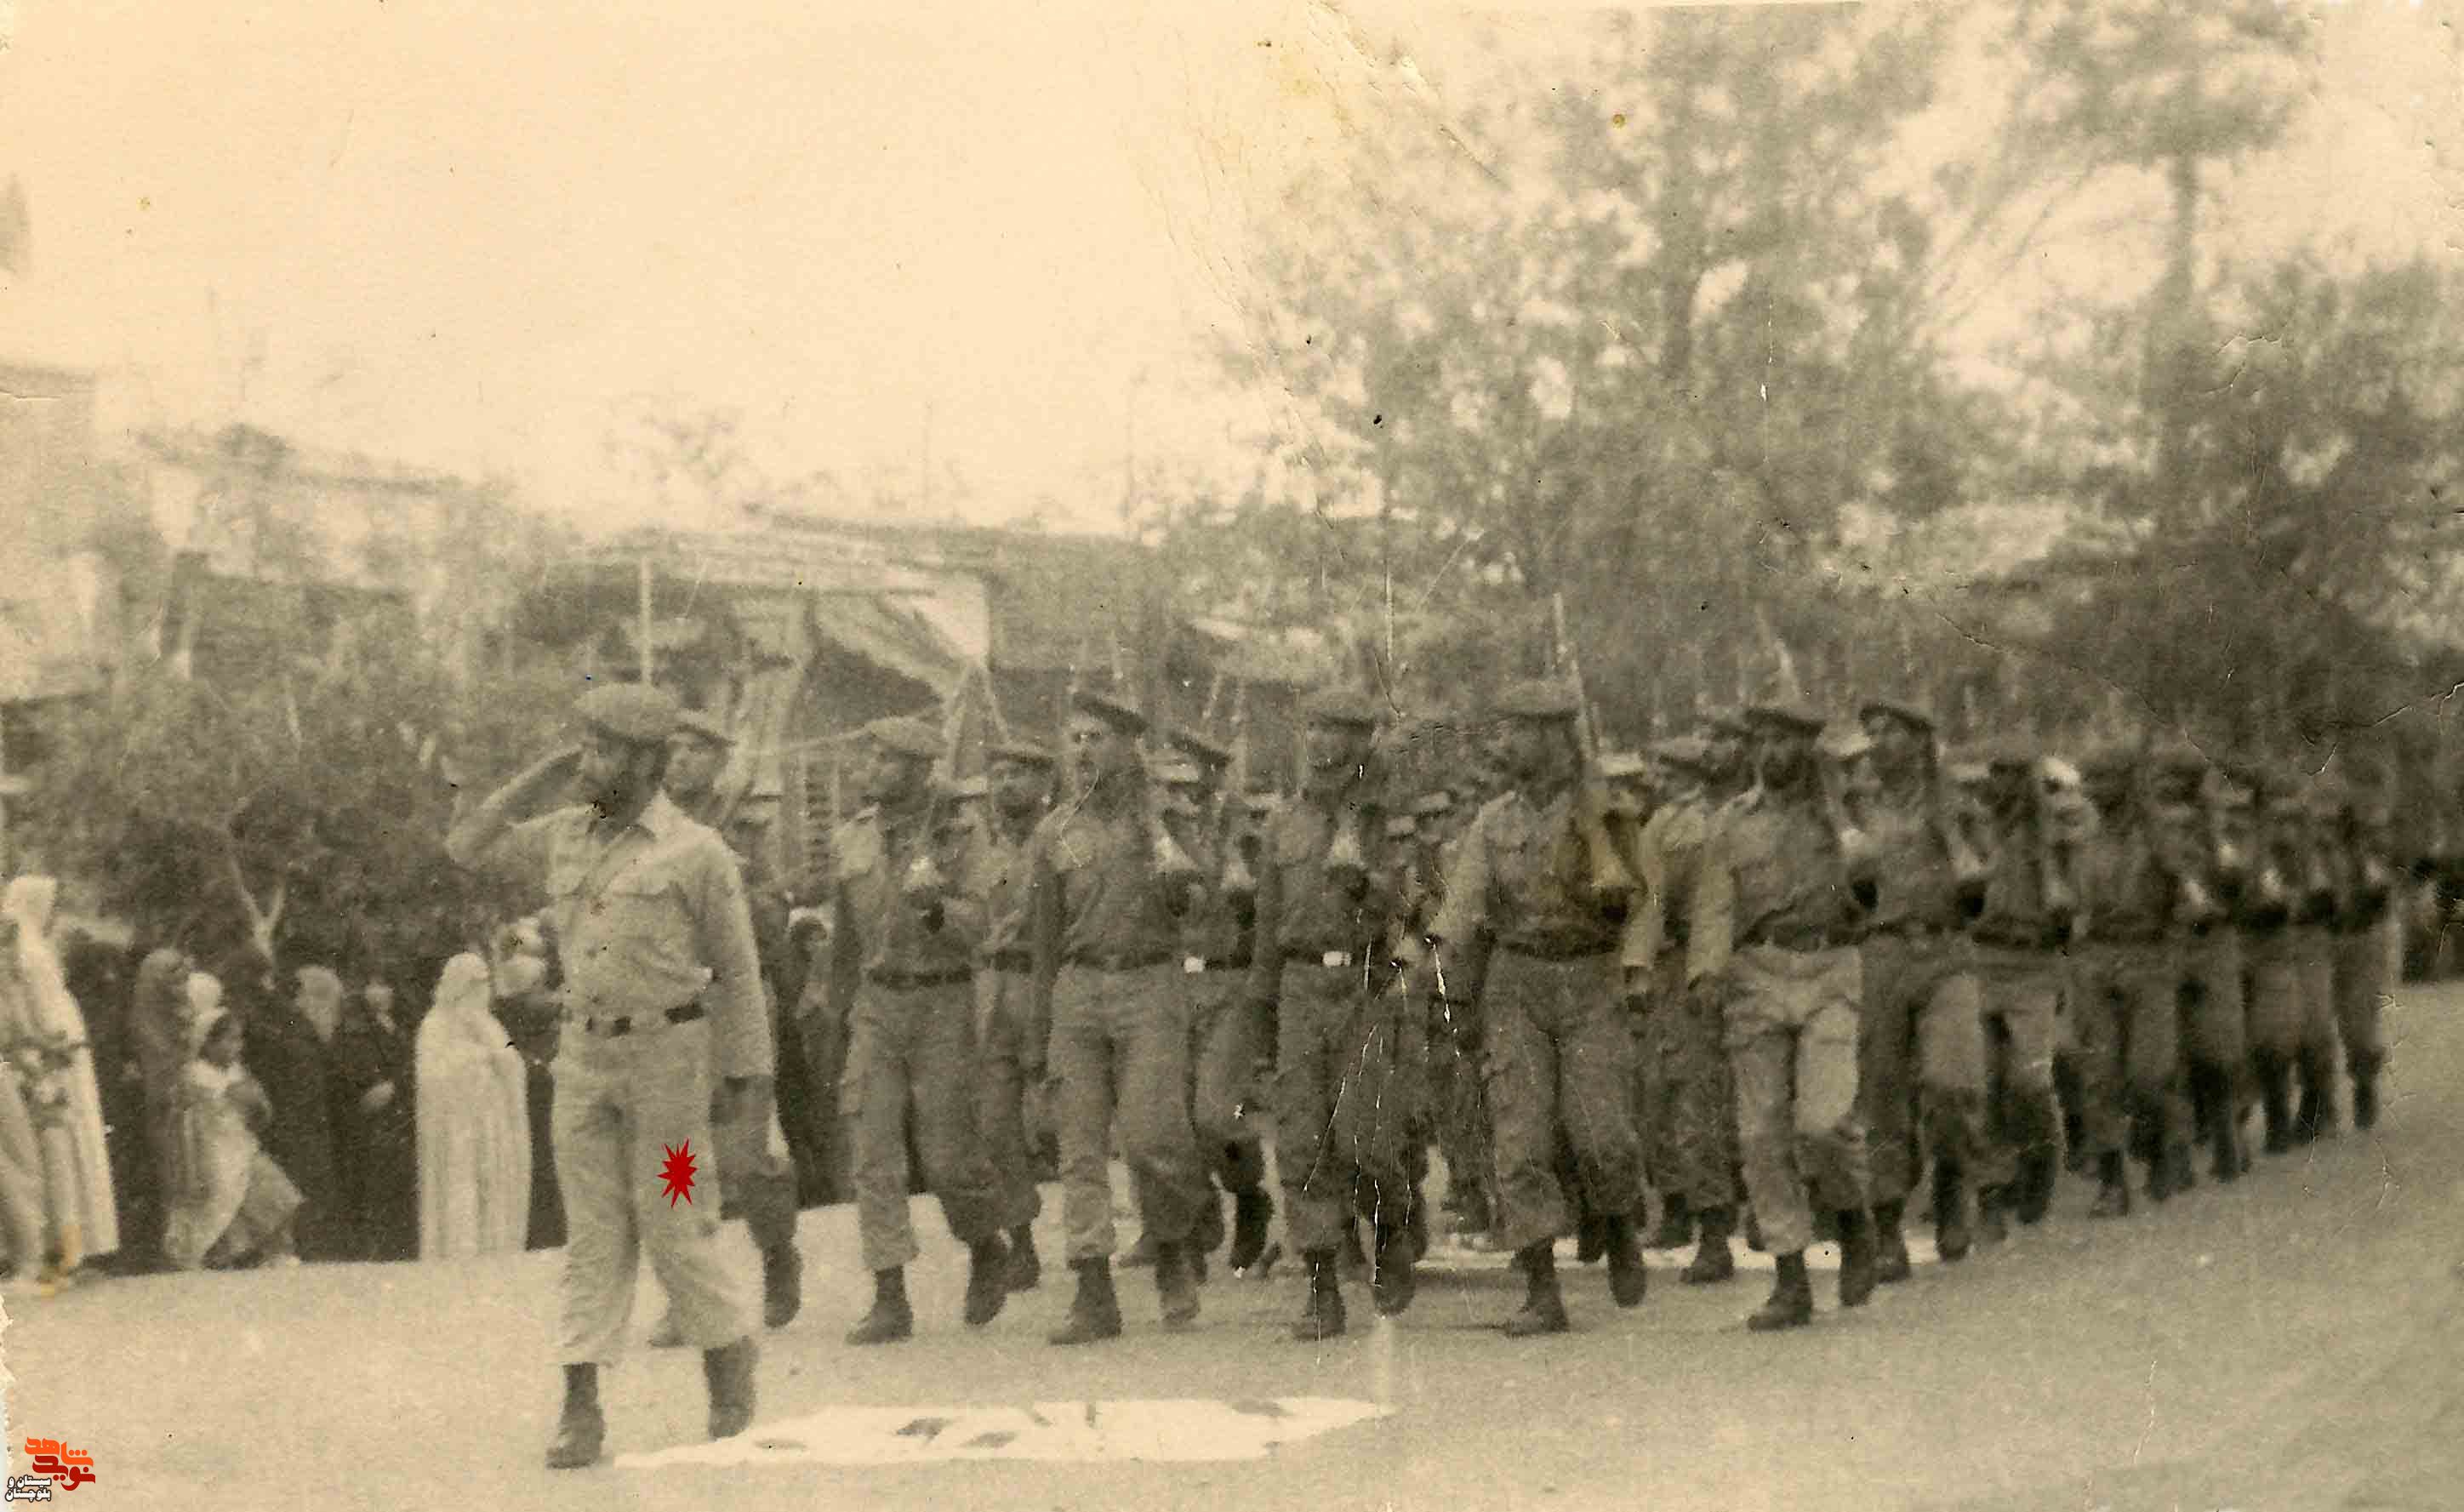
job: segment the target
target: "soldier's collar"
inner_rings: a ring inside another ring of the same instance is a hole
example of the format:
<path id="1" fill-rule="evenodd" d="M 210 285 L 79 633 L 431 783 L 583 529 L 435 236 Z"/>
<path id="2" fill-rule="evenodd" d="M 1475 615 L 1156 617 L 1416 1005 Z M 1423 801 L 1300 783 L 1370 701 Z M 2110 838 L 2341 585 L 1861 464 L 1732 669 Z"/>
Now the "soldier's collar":
<path id="1" fill-rule="evenodd" d="M 653 795 L 650 800 L 627 827 L 639 827 L 654 839 L 666 840 L 684 820 L 683 815 L 663 790 Z"/>

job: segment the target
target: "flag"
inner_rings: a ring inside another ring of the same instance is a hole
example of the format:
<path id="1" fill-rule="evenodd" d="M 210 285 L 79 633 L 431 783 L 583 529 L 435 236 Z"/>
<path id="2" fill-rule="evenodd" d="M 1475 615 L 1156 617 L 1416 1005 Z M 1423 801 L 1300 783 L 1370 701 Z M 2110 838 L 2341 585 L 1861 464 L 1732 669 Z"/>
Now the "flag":
<path id="1" fill-rule="evenodd" d="M 21 182 L 12 175 L 4 193 L 0 191 L 0 269 L 22 277 L 31 272 L 31 225 L 27 198 Z"/>

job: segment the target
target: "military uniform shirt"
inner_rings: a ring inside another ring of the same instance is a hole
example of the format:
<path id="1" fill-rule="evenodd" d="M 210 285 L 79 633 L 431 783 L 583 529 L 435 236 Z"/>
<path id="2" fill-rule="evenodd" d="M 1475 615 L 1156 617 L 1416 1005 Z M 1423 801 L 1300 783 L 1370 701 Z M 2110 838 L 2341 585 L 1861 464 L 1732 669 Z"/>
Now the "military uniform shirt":
<path id="1" fill-rule="evenodd" d="M 1574 794 L 1571 787 L 1537 807 L 1517 792 L 1504 794 L 1485 804 L 1462 838 L 1461 851 L 1446 885 L 1446 896 L 1430 933 L 1456 946 L 1470 946 L 1483 931 L 1507 951 L 1551 956 L 1604 953 L 1617 946 L 1620 927 L 1582 892 L 1577 878 L 1577 844 L 1571 825 Z"/>
<path id="2" fill-rule="evenodd" d="M 1030 940 L 1041 975 L 1078 959 L 1160 961 L 1177 956 L 1181 927 L 1156 880 L 1149 835 L 1133 803 L 1125 803 L 1117 814 L 1106 814 L 1085 804 L 1055 812 L 1041 823 L 1031 843 Z"/>
<path id="3" fill-rule="evenodd" d="M 967 971 L 985 930 L 986 909 L 981 895 L 967 886 L 981 876 L 979 828 L 971 821 L 951 821 L 936 835 L 928 831 L 926 815 L 920 812 L 892 817 L 870 809 L 839 828 L 832 842 L 837 864 L 835 952 L 861 951 L 857 962 L 867 976 L 879 973 L 927 976 Z M 904 878 L 919 853 L 929 844 L 944 878 L 954 885 L 940 895 L 939 928 L 903 895 Z"/>
<path id="4" fill-rule="evenodd" d="M 1275 817 L 1265 832 L 1261 860 L 1255 950 L 1251 966 L 1253 997 L 1264 999 L 1277 995 L 1283 962 L 1288 957 L 1318 958 L 1332 952 L 1350 954 L 1356 965 L 1378 955 L 1403 905 L 1398 858 L 1392 844 L 1382 836 L 1376 811 L 1364 806 L 1354 810 L 1360 826 L 1367 887 L 1356 896 L 1329 878 L 1327 861 L 1334 834 L 1334 818 L 1317 804 L 1305 800 Z"/>
<path id="5" fill-rule="evenodd" d="M 1819 808 L 1812 802 L 1777 802 L 1757 789 L 1732 802 L 1710 828 L 1698 874 L 1694 937 L 1709 935 L 1740 945 L 1759 943 L 1782 934 L 1823 934 L 1844 943 L 1862 916 L 1835 836 Z"/>
<path id="6" fill-rule="evenodd" d="M 1955 929 L 1960 923 L 1956 881 L 1947 843 L 1925 807 L 1903 808 L 1884 802 L 1867 821 L 1866 833 L 1876 845 L 1876 900 L 1865 926 L 1875 931 L 1906 929 Z"/>

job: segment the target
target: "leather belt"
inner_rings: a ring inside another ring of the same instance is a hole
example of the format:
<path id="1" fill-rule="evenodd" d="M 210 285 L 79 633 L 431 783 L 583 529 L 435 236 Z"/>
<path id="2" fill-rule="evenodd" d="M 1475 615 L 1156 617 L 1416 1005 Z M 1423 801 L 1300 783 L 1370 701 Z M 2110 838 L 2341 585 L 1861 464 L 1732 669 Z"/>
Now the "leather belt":
<path id="1" fill-rule="evenodd" d="M 664 1014 L 604 1018 L 583 1017 L 577 1020 L 585 1034 L 610 1039 L 624 1036 L 638 1028 L 655 1027 L 660 1023 L 679 1025 L 703 1019 L 708 1011 L 698 1000 L 667 1010 Z"/>
<path id="2" fill-rule="evenodd" d="M 966 968 L 953 968 L 931 972 L 912 973 L 880 970 L 867 973 L 866 979 L 869 984 L 893 991 L 913 991 L 934 987 L 954 985 L 969 981 L 974 974 Z"/>
<path id="3" fill-rule="evenodd" d="M 1617 948 L 1614 942 L 1571 944 L 1548 941 L 1516 941 L 1500 939 L 1496 947 L 1510 953 L 1528 958 L 1551 962 L 1567 962 L 1590 959 L 1609 954 Z"/>
<path id="4" fill-rule="evenodd" d="M 1321 969 L 1348 969 L 1359 965 L 1367 958 L 1365 953 L 1348 951 L 1314 952 L 1300 950 L 1287 950 L 1282 956 L 1285 963 L 1317 967 Z"/>
<path id="5" fill-rule="evenodd" d="M 1067 963 L 1076 968 L 1114 973 L 1122 973 L 1142 970 L 1164 964 L 1173 959 L 1171 955 L 1159 953 L 1111 955 L 1080 955 L 1071 957 Z"/>
<path id="6" fill-rule="evenodd" d="M 1771 930 L 1743 941 L 1747 945 L 1763 945 L 1793 953 L 1809 953 L 1827 950 L 1845 948 L 1855 943 L 1855 936 L 1849 931 L 1797 927 Z"/>
<path id="7" fill-rule="evenodd" d="M 1182 959 L 1182 969 L 1186 975 L 1200 975 L 1213 972 L 1246 971 L 1251 964 L 1249 960 L 1227 957 L 1215 958 L 1195 956 L 1187 956 Z"/>

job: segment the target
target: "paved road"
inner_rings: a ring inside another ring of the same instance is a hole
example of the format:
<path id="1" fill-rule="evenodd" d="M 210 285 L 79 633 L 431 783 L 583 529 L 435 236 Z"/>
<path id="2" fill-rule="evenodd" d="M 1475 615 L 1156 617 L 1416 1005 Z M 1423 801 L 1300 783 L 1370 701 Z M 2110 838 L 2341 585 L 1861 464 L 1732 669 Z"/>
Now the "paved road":
<path id="1" fill-rule="evenodd" d="M 865 1303 L 845 1212 L 807 1214 L 808 1310 L 767 1345 L 757 1464 L 635 1464 L 701 1440 L 702 1391 L 694 1357 L 645 1351 L 607 1383 L 617 1464 L 557 1477 L 537 1468 L 559 1390 L 547 1348 L 555 1258 L 134 1280 L 11 1303 L 9 1443 L 38 1434 L 92 1452 L 98 1479 L 72 1506 L 247 1507 L 820 1505 L 1037 1508 L 1912 1508 L 1940 1512 L 2464 1506 L 2464 990 L 2409 990 L 2393 1012 L 2394 1070 L 2382 1129 L 2272 1162 L 2236 1191 L 2211 1187 L 2116 1224 L 2089 1224 L 2085 1185 L 2069 1183 L 2048 1226 L 1958 1268 L 1928 1264 L 1868 1308 L 1779 1339 L 1746 1335 L 1738 1324 L 1765 1287 L 1759 1275 L 1709 1291 L 1680 1287 L 1662 1264 L 1643 1310 L 1616 1314 L 1596 1271 L 1570 1275 L 1573 1336 L 1512 1346 L 1485 1329 L 1512 1305 L 1513 1283 L 1497 1270 L 1432 1282 L 1400 1328 L 1381 1338 L 1354 1292 L 1354 1336 L 1321 1347 L 1284 1338 L 1298 1282 L 1213 1282 L 1195 1335 L 1162 1335 L 1143 1274 L 1124 1279 L 1130 1337 L 1095 1351 L 1056 1351 L 1041 1342 L 1067 1298 L 1053 1279 L 978 1336 L 957 1326 L 959 1266 L 946 1252 L 913 1277 L 924 1334 L 904 1348 L 852 1352 L 836 1342 Z M 811 1448 L 845 1460 L 904 1455 L 919 1463 L 818 1463 Z"/>

